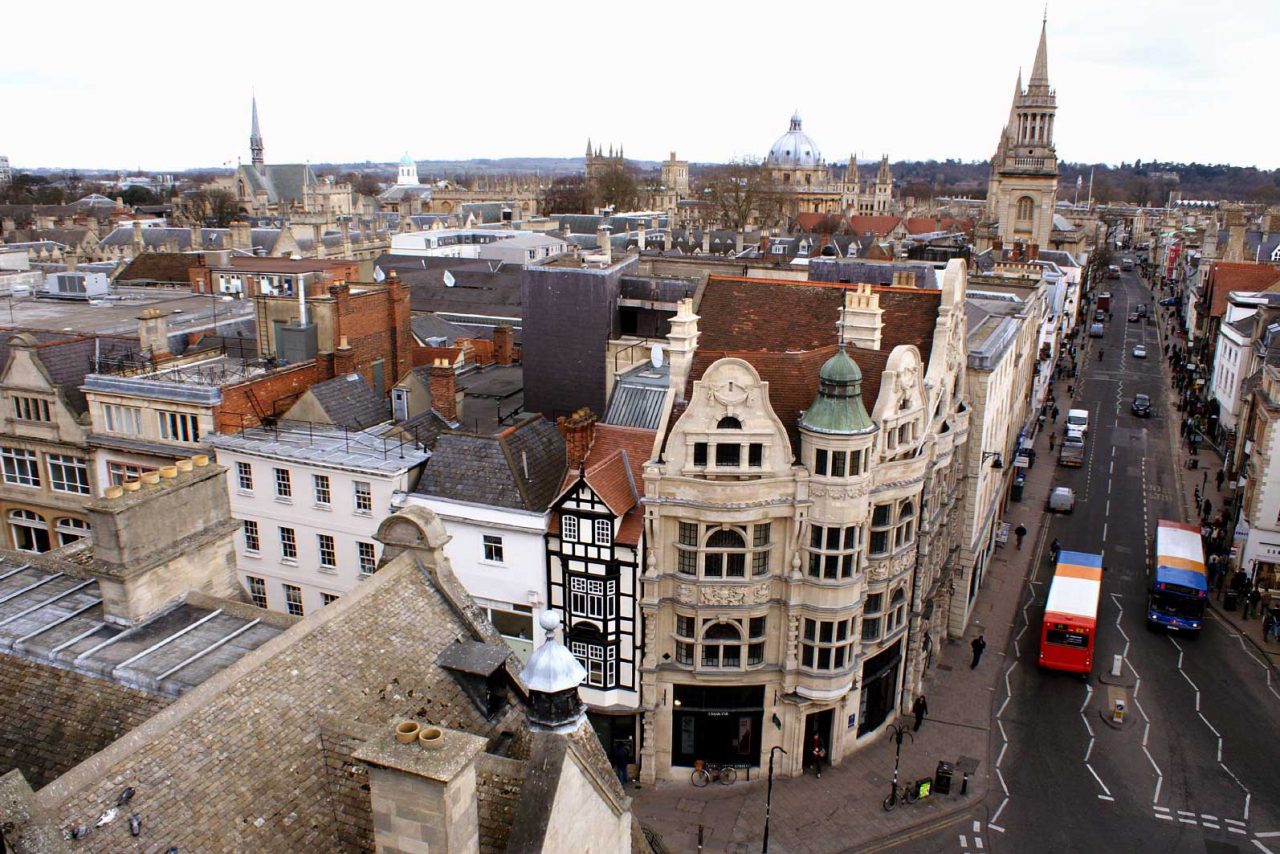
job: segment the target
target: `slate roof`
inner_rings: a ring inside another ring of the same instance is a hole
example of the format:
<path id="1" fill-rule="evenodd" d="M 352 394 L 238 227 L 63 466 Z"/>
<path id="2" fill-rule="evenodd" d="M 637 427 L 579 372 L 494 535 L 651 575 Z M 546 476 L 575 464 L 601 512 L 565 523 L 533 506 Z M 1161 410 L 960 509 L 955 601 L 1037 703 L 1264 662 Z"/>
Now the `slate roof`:
<path id="1" fill-rule="evenodd" d="M 182 253 L 157 252 L 140 254 L 129 262 L 115 278 L 116 283 L 125 284 L 134 282 L 157 283 L 178 283 L 189 286 L 190 281 L 188 273 L 189 269 L 199 265 L 201 256 L 195 253 Z"/>
<path id="2" fill-rule="evenodd" d="M 388 402 L 385 396 L 371 388 L 360 374 L 354 373 L 313 384 L 308 392 L 328 416 L 333 424 L 353 430 L 361 430 L 388 420 Z"/>
<path id="3" fill-rule="evenodd" d="M 566 468 L 564 439 L 555 427 L 540 416 L 531 416 L 493 436 L 458 432 L 441 434 L 437 439 L 433 456 L 426 466 L 415 492 L 419 495 L 533 512 L 544 512 L 556 495 Z"/>
<path id="4" fill-rule="evenodd" d="M 8 366 L 10 354 L 10 340 L 15 334 L 24 333 L 33 336 L 37 343 L 35 352 L 54 384 L 60 387 L 68 404 L 78 416 L 87 410 L 86 398 L 80 388 L 86 375 L 93 372 L 94 358 L 138 353 L 138 339 L 124 336 L 98 336 L 59 332 L 13 328 L 0 330 L 0 370 Z"/>
<path id="5" fill-rule="evenodd" d="M 395 270 L 398 277 L 409 287 L 411 310 L 416 313 L 429 312 L 445 315 L 451 320 L 472 316 L 478 316 L 519 320 L 523 314 L 521 295 L 521 265 L 475 259 L 464 259 L 383 254 L 375 260 L 375 267 L 385 275 Z M 444 272 L 449 272 L 454 280 L 453 286 L 446 286 Z"/>
<path id="6" fill-rule="evenodd" d="M 261 175 L 253 165 L 241 165 L 237 173 L 239 177 L 245 179 L 255 193 L 266 193 L 269 203 L 286 204 L 302 200 L 306 191 L 317 187 L 318 181 L 309 164 L 269 164 L 263 166 Z"/>
<path id="7" fill-rule="evenodd" d="M 423 344 L 433 339 L 444 339 L 445 345 L 452 346 L 458 338 L 472 338 L 472 334 L 468 329 L 447 320 L 434 313 L 428 313 L 414 314 L 411 318 L 411 329 L 416 339 Z"/>
<path id="8" fill-rule="evenodd" d="M 142 241 L 145 248 L 167 250 L 174 246 L 180 253 L 191 249 L 191 232 L 189 228 L 160 227 L 141 228 Z M 231 231 L 226 228 L 202 228 L 201 233 L 202 250 L 232 249 Z M 270 252 L 278 242 L 282 229 L 278 227 L 264 228 L 256 227 L 249 229 L 252 249 Z M 105 247 L 132 247 L 134 230 L 132 226 L 118 226 L 101 240 L 99 245 Z"/>

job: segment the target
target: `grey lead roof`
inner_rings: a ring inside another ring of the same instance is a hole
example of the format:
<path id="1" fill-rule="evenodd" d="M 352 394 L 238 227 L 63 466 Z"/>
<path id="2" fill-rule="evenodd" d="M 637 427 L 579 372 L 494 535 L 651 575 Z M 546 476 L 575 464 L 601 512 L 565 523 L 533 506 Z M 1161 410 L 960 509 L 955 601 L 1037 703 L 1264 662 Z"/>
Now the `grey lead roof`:
<path id="1" fill-rule="evenodd" d="M 558 430 L 540 416 L 530 416 L 517 425 L 495 436 L 487 436 L 465 433 L 443 433 L 437 440 L 432 458 L 425 468 L 414 494 L 450 500 L 543 513 L 557 493 L 566 468 L 564 440 Z"/>
<path id="2" fill-rule="evenodd" d="M 665 362 L 661 368 L 654 368 L 649 362 L 637 367 L 617 380 L 603 423 L 657 430 L 664 409 L 669 373 L 669 362 Z"/>
<path id="3" fill-rule="evenodd" d="M 360 374 L 354 373 L 313 384 L 308 392 L 327 414 L 333 424 L 353 430 L 361 430 L 386 421 L 389 417 L 387 399 L 368 385 Z"/>
<path id="4" fill-rule="evenodd" d="M 98 580 L 58 571 L 57 565 L 32 566 L 21 553 L 9 553 L 0 558 L 0 651 L 50 665 L 106 679 L 153 693 L 177 697 L 283 631 L 279 615 L 248 616 L 257 609 L 227 603 L 226 609 L 179 602 L 130 628 L 105 623 Z"/>
<path id="5" fill-rule="evenodd" d="M 213 447 L 282 460 L 294 460 L 319 466 L 384 474 L 395 474 L 421 464 L 430 457 L 430 453 L 419 449 L 410 441 L 402 441 L 381 431 L 353 431 L 326 425 L 308 425 L 286 421 L 267 427 L 250 428 L 233 435 L 217 435 L 210 440 Z"/>

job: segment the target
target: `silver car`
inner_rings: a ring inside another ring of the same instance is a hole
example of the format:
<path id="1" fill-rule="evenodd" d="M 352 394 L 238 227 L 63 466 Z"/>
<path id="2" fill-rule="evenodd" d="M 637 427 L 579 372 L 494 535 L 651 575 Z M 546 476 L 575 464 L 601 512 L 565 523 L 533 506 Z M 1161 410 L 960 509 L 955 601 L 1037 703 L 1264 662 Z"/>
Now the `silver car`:
<path id="1" fill-rule="evenodd" d="M 1134 358 L 1146 358 L 1147 352 L 1144 344 L 1136 344 L 1131 351 Z"/>

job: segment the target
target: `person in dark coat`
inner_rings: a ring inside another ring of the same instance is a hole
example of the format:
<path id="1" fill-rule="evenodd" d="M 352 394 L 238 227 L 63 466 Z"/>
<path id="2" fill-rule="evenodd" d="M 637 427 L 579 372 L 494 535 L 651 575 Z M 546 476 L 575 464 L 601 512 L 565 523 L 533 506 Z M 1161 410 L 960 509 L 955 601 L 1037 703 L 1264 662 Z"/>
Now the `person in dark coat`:
<path id="1" fill-rule="evenodd" d="M 809 749 L 810 759 L 815 769 L 817 779 L 821 778 L 823 762 L 827 756 L 825 745 L 820 735 L 815 733 L 810 744 Z"/>
<path id="2" fill-rule="evenodd" d="M 973 651 L 973 657 L 971 665 L 971 669 L 976 669 L 985 650 L 986 644 L 984 637 L 981 634 L 971 642 L 971 647 Z"/>
<path id="3" fill-rule="evenodd" d="M 1015 528 L 1016 544 L 1016 548 L 1021 551 L 1024 539 L 1028 532 L 1025 526 L 1021 523 Z"/>
<path id="4" fill-rule="evenodd" d="M 922 693 L 915 700 L 912 709 L 915 718 L 914 731 L 918 731 L 921 727 L 923 721 L 928 712 L 928 706 L 926 698 Z"/>

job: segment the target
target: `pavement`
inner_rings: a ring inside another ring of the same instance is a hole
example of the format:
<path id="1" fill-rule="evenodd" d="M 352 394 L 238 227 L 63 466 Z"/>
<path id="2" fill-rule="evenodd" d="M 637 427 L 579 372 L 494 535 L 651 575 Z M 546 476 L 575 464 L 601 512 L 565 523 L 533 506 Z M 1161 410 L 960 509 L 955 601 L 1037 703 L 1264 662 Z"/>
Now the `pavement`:
<path id="1" fill-rule="evenodd" d="M 890 732 L 824 772 L 820 780 L 808 772 L 803 778 L 774 779 L 769 850 L 786 854 L 856 851 L 870 852 L 896 846 L 913 837 L 961 820 L 1000 781 L 993 773 L 992 716 L 1004 673 L 1012 629 L 1033 560 L 1047 561 L 1047 528 L 1042 528 L 1042 509 L 1054 476 L 1052 455 L 1045 454 L 1028 470 L 1023 501 L 1010 503 L 1004 519 L 1013 530 L 1023 523 L 1029 531 L 1020 551 L 1012 534 L 1007 545 L 996 548 L 964 638 L 942 643 L 925 675 L 925 689 L 930 713 L 920 730 L 905 737 L 901 751 L 900 782 L 932 777 L 941 759 L 956 764 L 953 791 L 885 812 L 882 805 L 893 776 L 895 743 Z M 643 825 L 659 832 L 665 851 L 751 853 L 762 848 L 767 784 L 762 769 L 748 781 L 697 788 L 686 782 L 660 783 L 655 787 L 633 790 L 633 809 Z M 976 669 L 971 669 L 971 639 L 983 634 L 988 646 Z M 961 794 L 963 769 L 972 771 L 967 794 Z M 903 714 L 897 722 L 910 728 L 913 716 Z"/>

